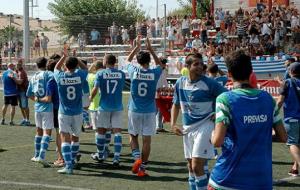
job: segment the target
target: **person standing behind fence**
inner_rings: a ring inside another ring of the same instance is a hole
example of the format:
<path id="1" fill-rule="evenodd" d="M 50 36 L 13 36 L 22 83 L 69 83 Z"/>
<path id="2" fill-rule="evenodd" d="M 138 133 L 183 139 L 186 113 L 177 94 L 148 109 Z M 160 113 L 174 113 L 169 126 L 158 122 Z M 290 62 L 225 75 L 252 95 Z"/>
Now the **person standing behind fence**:
<path id="1" fill-rule="evenodd" d="M 41 41 L 38 35 L 36 35 L 36 36 L 33 43 L 33 47 L 35 51 L 35 56 L 40 56 L 40 51 Z"/>
<path id="2" fill-rule="evenodd" d="M 4 73 L 3 71 L 2 77 L 4 92 L 4 104 L 2 108 L 2 116 L 1 125 L 5 125 L 5 119 L 7 108 L 10 104 L 11 105 L 10 116 L 10 121 L 9 123 L 11 126 L 14 125 L 13 118 L 14 120 L 15 112 L 15 106 L 19 105 L 18 104 L 18 94 L 17 85 L 14 79 L 15 78 L 17 77 L 15 71 L 14 73 L 15 65 L 12 63 L 8 63 L 8 71 L 7 69 Z"/>
<path id="3" fill-rule="evenodd" d="M 130 27 L 128 31 L 129 38 L 129 42 L 132 47 L 133 47 L 133 43 L 135 38 L 136 38 L 136 31 L 133 25 L 130 25 Z"/>
<path id="4" fill-rule="evenodd" d="M 23 61 L 21 58 L 18 62 L 17 67 L 17 74 L 18 78 L 16 81 L 18 87 L 19 95 L 19 104 L 23 118 L 23 119 L 20 124 L 20 125 L 24 126 L 28 126 L 30 125 L 29 116 L 28 97 L 27 98 L 26 93 L 28 86 L 29 83 L 27 74 L 23 66 Z"/>
<path id="5" fill-rule="evenodd" d="M 117 25 L 116 27 L 116 25 L 114 21 L 112 25 L 112 26 L 108 28 L 110 33 L 111 40 L 111 44 L 117 44 L 117 38 L 119 30 Z"/>
<path id="6" fill-rule="evenodd" d="M 93 28 L 90 34 L 91 44 L 92 45 L 96 45 L 100 42 L 101 38 L 100 32 L 98 31 L 94 28 Z"/>
<path id="7" fill-rule="evenodd" d="M 41 45 L 43 52 L 43 56 L 45 56 L 43 57 L 48 56 L 48 48 L 49 38 L 48 37 L 43 34 L 45 33 L 41 33 L 42 39 L 41 37 L 40 43 L 41 41 Z"/>

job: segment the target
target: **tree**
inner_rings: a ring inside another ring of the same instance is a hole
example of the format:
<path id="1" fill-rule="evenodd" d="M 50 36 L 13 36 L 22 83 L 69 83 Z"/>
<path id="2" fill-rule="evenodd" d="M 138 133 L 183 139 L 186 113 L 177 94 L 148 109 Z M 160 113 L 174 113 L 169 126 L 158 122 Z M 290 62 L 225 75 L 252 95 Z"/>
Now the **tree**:
<path id="1" fill-rule="evenodd" d="M 178 0 L 178 1 L 181 6 L 181 8 L 174 10 L 171 15 L 176 15 L 176 13 L 179 13 L 179 15 L 191 15 L 192 13 L 192 0 Z M 210 12 L 210 6 L 211 0 L 197 0 L 197 17 L 204 17 L 206 12 Z"/>
<path id="2" fill-rule="evenodd" d="M 70 36 L 74 35 L 76 36 L 82 30 L 88 33 L 94 28 L 99 31 L 102 35 L 108 32 L 108 27 L 112 25 L 113 21 L 115 21 L 117 25 L 121 26 L 122 25 L 127 27 L 132 24 L 133 24 L 139 19 L 143 19 L 145 13 L 137 7 L 137 1 L 135 0 L 125 1 L 127 0 L 54 0 L 54 3 L 49 3 L 48 7 L 52 13 L 57 17 L 57 23 L 59 24 L 61 31 L 65 34 Z"/>

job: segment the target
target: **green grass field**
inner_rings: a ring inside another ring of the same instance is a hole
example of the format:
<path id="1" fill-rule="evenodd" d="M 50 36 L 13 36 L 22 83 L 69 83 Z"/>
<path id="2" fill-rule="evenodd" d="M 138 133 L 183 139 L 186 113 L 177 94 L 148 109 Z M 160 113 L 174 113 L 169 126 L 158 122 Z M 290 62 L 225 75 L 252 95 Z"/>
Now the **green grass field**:
<path id="1" fill-rule="evenodd" d="M 65 175 L 59 175 L 56 168 L 43 168 L 40 164 L 30 162 L 34 150 L 33 143 L 35 132 L 35 127 L 7 126 L 0 126 L 0 190 L 7 189 L 11 190 L 28 189 L 71 189 L 75 190 L 100 189 L 117 189 L 121 190 L 132 189 L 132 190 L 141 189 L 157 190 L 162 189 L 167 190 L 188 189 L 187 184 L 187 174 L 186 163 L 183 156 L 183 152 L 182 139 L 170 133 L 164 133 L 154 136 L 152 143 L 152 148 L 148 170 L 151 177 L 140 179 L 130 172 L 132 162 L 129 144 L 128 133 L 124 129 L 123 136 L 123 141 L 124 145 L 122 150 L 121 161 L 122 168 L 118 169 L 111 168 L 111 157 L 106 163 L 100 164 L 95 162 L 90 158 L 90 154 L 96 150 L 94 143 L 94 133 L 90 131 L 82 134 L 81 139 L 81 150 L 82 158 L 80 162 L 81 170 L 75 170 L 73 175 L 69 176 Z M 300 178 L 288 178 L 287 172 L 288 172 L 292 163 L 287 147 L 283 144 L 274 143 L 273 150 L 273 176 L 274 180 L 282 179 L 286 178 L 287 182 L 282 182 L 274 186 L 274 189 L 300 189 Z M 46 155 L 46 160 L 50 162 L 54 161 L 56 156 L 55 149 L 55 142 L 51 142 L 49 150 Z M 17 108 L 15 123 L 20 122 L 20 112 Z M 33 121 L 33 108 L 32 101 L 30 105 L 31 111 L 31 121 Z M 124 125 L 127 126 L 126 112 L 124 115 Z M 124 106 L 127 101 L 127 96 L 124 96 Z M 210 161 L 210 169 L 213 165 L 215 161 Z M 0 105 L 3 105 L 2 97 Z M 114 149 L 111 145 L 110 150 Z"/>

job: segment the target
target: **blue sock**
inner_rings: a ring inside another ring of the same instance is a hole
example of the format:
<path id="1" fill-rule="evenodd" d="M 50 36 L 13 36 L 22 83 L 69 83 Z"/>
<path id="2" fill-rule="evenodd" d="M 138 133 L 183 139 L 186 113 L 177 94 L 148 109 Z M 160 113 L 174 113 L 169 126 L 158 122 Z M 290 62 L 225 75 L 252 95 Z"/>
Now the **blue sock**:
<path id="1" fill-rule="evenodd" d="M 135 160 L 136 160 L 140 159 L 141 155 L 140 150 L 138 149 L 133 149 L 132 151 L 132 155 L 134 159 Z"/>
<path id="2" fill-rule="evenodd" d="M 42 136 L 37 136 L 36 134 L 34 142 L 35 147 L 35 151 L 34 156 L 36 158 L 38 158 L 40 153 L 41 145 Z"/>
<path id="3" fill-rule="evenodd" d="M 89 125 L 90 123 L 89 118 L 89 114 L 88 110 L 83 109 L 83 120 L 86 125 Z"/>
<path id="4" fill-rule="evenodd" d="M 207 176 L 208 179 L 210 175 L 208 164 L 208 160 L 206 160 L 204 166 L 204 172 Z"/>
<path id="5" fill-rule="evenodd" d="M 116 133 L 114 136 L 114 160 L 118 160 L 119 161 L 121 151 L 122 147 L 122 137 L 120 133 Z"/>
<path id="6" fill-rule="evenodd" d="M 67 169 L 72 169 L 73 167 L 72 161 L 71 146 L 69 143 L 65 142 L 63 142 L 61 146 L 62 153 L 65 163 Z"/>
<path id="7" fill-rule="evenodd" d="M 80 144 L 78 143 L 80 142 L 72 142 L 71 145 L 72 160 L 74 162 L 79 151 Z"/>
<path id="8" fill-rule="evenodd" d="M 106 131 L 105 136 L 105 146 L 108 147 L 111 141 L 111 135 L 112 137 L 111 132 L 110 130 L 108 131 Z"/>
<path id="9" fill-rule="evenodd" d="M 196 188 L 195 177 L 193 173 L 189 173 L 188 184 L 189 182 L 189 190 L 196 190 Z"/>
<path id="10" fill-rule="evenodd" d="M 208 181 L 206 173 L 205 175 L 200 176 L 196 176 L 195 179 L 196 186 L 196 190 L 205 190 L 207 189 Z"/>
<path id="11" fill-rule="evenodd" d="M 44 160 L 45 158 L 45 154 L 48 148 L 50 140 L 50 136 L 49 135 L 45 135 L 44 137 L 43 135 L 41 142 L 41 146 L 40 150 L 39 159 Z"/>
<path id="12" fill-rule="evenodd" d="M 99 158 L 102 158 L 104 153 L 105 147 L 105 135 L 103 135 L 96 133 L 96 141 L 97 151 L 99 155 Z"/>

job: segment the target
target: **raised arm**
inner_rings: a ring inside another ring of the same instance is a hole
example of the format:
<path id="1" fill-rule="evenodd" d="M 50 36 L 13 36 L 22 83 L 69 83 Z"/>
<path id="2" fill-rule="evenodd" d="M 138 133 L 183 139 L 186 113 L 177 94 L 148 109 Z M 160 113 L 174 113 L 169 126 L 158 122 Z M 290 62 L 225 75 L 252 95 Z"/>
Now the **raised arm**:
<path id="1" fill-rule="evenodd" d="M 80 59 L 79 60 L 78 58 L 79 67 L 83 70 L 88 70 L 87 64 L 86 66 Z"/>
<path id="2" fill-rule="evenodd" d="M 153 49 L 150 41 L 148 37 L 146 39 L 146 44 L 147 48 L 154 59 L 156 65 L 158 65 L 162 67 L 163 68 L 164 66 L 161 62 L 160 60 L 155 53 Z"/>
<path id="3" fill-rule="evenodd" d="M 66 57 L 66 56 L 64 53 L 58 62 L 55 67 L 55 70 L 57 70 L 61 71 L 62 69 L 62 65 L 63 67 Z"/>
<path id="4" fill-rule="evenodd" d="M 127 62 L 131 62 L 136 54 L 139 50 L 141 46 L 140 38 L 138 36 L 136 39 L 136 44 L 134 48 L 129 55 L 127 59 Z"/>

